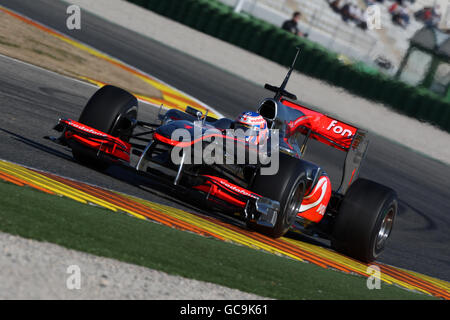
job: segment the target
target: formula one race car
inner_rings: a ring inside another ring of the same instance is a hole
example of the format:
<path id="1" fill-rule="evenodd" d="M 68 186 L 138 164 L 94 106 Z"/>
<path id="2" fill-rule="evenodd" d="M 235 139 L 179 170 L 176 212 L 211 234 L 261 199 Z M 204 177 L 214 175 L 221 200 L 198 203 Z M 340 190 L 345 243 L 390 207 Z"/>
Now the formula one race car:
<path id="1" fill-rule="evenodd" d="M 159 123 L 150 123 L 138 120 L 138 101 L 133 95 L 119 88 L 108 85 L 101 88 L 89 100 L 78 120 L 60 119 L 55 129 L 63 133 L 56 141 L 71 148 L 75 159 L 82 163 L 100 167 L 112 162 L 130 164 L 130 154 L 138 155 L 139 159 L 134 167 L 140 172 L 151 172 L 168 179 L 172 185 L 196 190 L 204 195 L 204 199 L 227 212 L 239 213 L 249 228 L 274 238 L 282 237 L 292 227 L 330 239 L 332 247 L 338 251 L 366 262 L 376 259 L 383 250 L 391 232 L 398 205 L 396 193 L 391 189 L 372 181 L 357 178 L 368 144 L 367 132 L 356 127 L 305 107 L 295 102 L 297 98 L 285 89 L 297 58 L 298 53 L 282 85 L 278 87 L 266 84 L 265 88 L 275 93 L 274 98 L 266 98 L 255 112 L 244 112 L 236 120 L 225 118 L 215 119 L 191 107 L 187 107 L 185 111 L 174 109 L 159 114 Z M 312 139 L 346 153 L 341 182 L 332 188 L 330 178 L 320 165 L 303 160 L 307 144 Z"/>

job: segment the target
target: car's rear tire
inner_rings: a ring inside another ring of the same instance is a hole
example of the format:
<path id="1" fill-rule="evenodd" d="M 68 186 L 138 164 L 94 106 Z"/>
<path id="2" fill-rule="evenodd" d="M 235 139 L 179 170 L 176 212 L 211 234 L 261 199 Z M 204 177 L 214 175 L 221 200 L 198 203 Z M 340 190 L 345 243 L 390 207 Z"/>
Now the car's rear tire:
<path id="1" fill-rule="evenodd" d="M 294 222 L 295 218 L 300 211 L 300 207 L 305 193 L 307 184 L 305 168 L 300 160 L 280 152 L 279 165 L 279 172 L 275 175 L 257 175 L 254 180 L 252 191 L 262 196 L 280 202 L 280 211 L 278 214 L 275 227 L 271 228 L 259 225 L 255 222 L 251 220 L 247 221 L 247 226 L 256 231 L 274 238 L 278 238 L 282 236 L 287 232 Z"/>
<path id="2" fill-rule="evenodd" d="M 349 256 L 365 262 L 370 262 L 376 259 L 384 249 L 387 240 L 391 233 L 393 225 L 398 209 L 398 201 L 395 191 L 387 187 L 372 181 L 364 179 L 358 179 L 349 188 L 339 208 L 339 211 L 334 224 L 331 239 L 331 244 L 334 249 Z"/>
<path id="3" fill-rule="evenodd" d="M 138 103 L 137 99 L 133 95 L 122 89 L 111 85 L 107 85 L 96 91 L 96 92 L 90 99 L 83 110 L 79 118 L 79 122 L 91 127 L 119 138 L 124 141 L 128 141 L 133 129 L 133 121 L 137 119 Z M 105 166 L 104 161 L 99 158 L 96 153 L 89 150 L 81 145 L 73 145 L 72 152 L 75 159 L 80 162 L 96 166 L 100 168 Z"/>

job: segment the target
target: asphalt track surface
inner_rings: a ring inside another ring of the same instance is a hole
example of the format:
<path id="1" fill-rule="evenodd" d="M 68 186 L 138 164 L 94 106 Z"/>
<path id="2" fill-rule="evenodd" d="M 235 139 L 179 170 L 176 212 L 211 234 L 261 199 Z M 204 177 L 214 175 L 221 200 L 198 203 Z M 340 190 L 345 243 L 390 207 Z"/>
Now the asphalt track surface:
<path id="1" fill-rule="evenodd" d="M 43 137 L 52 133 L 51 129 L 60 116 L 77 118 L 87 100 L 96 89 L 82 83 L 1 57 L 0 66 L 0 158 L 137 196 L 190 211 L 200 211 L 175 196 L 174 192 L 166 186 L 134 176 L 130 179 L 129 173 L 119 167 L 111 167 L 104 174 L 82 166 L 73 161 L 69 150 L 51 143 Z M 371 143 L 367 158 L 361 170 L 361 176 L 384 184 L 398 191 L 400 202 L 400 209 L 388 247 L 379 260 L 385 263 L 416 271 L 450 281 L 450 275 L 450 167 L 435 161 L 381 137 L 371 135 Z M 66 5 L 58 1 L 42 0 L 1 0 L 0 4 L 25 15 L 126 62 L 168 83 L 208 104 L 227 116 L 234 116 L 242 111 L 255 109 L 260 100 L 269 95 L 264 89 L 203 62 L 167 47 L 162 44 L 83 12 L 83 26 L 81 31 L 69 32 L 66 28 Z M 326 149 L 313 147 L 309 150 L 313 159 L 327 159 L 323 166 L 330 171 L 333 179 L 336 166 L 332 163 L 342 158 Z M 143 106 L 141 116 L 148 118 L 154 116 L 154 111 Z"/>

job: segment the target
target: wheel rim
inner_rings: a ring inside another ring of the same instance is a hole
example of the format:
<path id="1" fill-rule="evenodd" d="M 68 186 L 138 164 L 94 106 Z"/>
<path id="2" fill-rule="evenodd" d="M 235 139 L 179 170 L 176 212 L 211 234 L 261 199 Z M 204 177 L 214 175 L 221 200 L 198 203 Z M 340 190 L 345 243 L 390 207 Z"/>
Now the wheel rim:
<path id="1" fill-rule="evenodd" d="M 285 216 L 286 218 L 287 223 L 288 222 L 300 212 L 300 209 L 303 196 L 303 186 L 302 184 L 298 184 L 291 192 L 289 199 L 290 199 L 286 208 L 287 211 Z"/>
<path id="2" fill-rule="evenodd" d="M 376 247 L 377 251 L 378 251 L 384 247 L 387 240 L 391 232 L 393 224 L 394 218 L 395 213 L 394 208 L 390 208 L 389 210 L 383 219 L 379 231 L 377 235 L 376 243 Z"/>

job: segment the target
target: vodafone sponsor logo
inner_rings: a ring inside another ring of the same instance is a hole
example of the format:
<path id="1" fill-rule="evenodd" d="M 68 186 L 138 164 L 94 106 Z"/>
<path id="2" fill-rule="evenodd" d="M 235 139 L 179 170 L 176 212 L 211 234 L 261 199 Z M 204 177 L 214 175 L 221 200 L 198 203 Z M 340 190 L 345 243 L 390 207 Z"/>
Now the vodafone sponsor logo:
<path id="1" fill-rule="evenodd" d="M 307 116 L 301 116 L 303 117 L 298 118 L 294 121 L 290 121 L 288 124 L 288 126 L 292 129 L 296 128 L 298 126 L 304 122 L 311 117 Z"/>
<path id="2" fill-rule="evenodd" d="M 345 129 L 345 128 L 339 125 L 337 125 L 338 123 L 338 121 L 334 120 L 333 119 L 327 128 L 327 132 L 328 131 L 332 130 L 334 133 L 339 134 L 344 137 L 348 137 L 348 138 L 352 137 L 354 133 L 349 129 Z"/>
<path id="3" fill-rule="evenodd" d="M 219 182 L 223 185 L 229 189 L 230 189 L 245 196 L 251 197 L 255 199 L 257 199 L 259 198 L 253 195 L 254 194 L 249 193 L 244 190 L 233 185 L 231 185 L 221 180 Z"/>
<path id="4" fill-rule="evenodd" d="M 246 117 L 245 116 L 242 120 L 244 121 L 240 123 L 247 124 L 251 123 L 254 124 L 262 124 L 266 121 L 261 117 L 261 118 L 254 119 L 250 119 Z"/>
<path id="5" fill-rule="evenodd" d="M 322 201 L 324 198 L 326 194 L 328 186 L 328 180 L 326 177 L 322 177 L 318 182 L 316 186 L 309 196 L 304 197 L 304 200 L 300 208 L 300 212 L 303 212 L 311 209 L 318 206 L 316 212 L 320 214 L 320 215 L 324 215 L 326 207 L 326 206 L 323 205 Z M 320 194 L 318 198 L 316 197 Z"/>
<path id="6" fill-rule="evenodd" d="M 73 127 L 88 133 L 90 133 L 104 137 L 108 136 L 107 135 L 100 132 L 100 131 L 90 128 L 84 126 L 74 122 L 70 122 L 69 124 Z"/>

